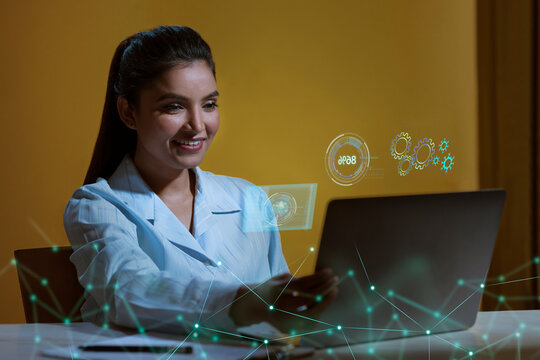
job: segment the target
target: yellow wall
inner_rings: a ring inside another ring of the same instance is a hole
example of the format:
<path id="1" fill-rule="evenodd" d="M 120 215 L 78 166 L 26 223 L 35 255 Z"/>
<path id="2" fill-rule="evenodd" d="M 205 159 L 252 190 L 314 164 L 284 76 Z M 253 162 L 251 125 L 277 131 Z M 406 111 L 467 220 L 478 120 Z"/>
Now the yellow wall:
<path id="1" fill-rule="evenodd" d="M 290 263 L 305 254 L 309 245 L 318 243 L 325 208 L 329 198 L 387 194 L 466 190 L 478 187 L 476 97 L 475 2 L 470 0 L 300 1 L 279 0 L 265 1 L 178 1 L 125 0 L 121 1 L 10 1 L 3 1 L 0 15 L 1 77 L 0 116 L 1 199 L 0 286 L 0 322 L 24 322 L 16 273 L 10 262 L 14 249 L 67 244 L 62 224 L 63 209 L 72 192 L 82 183 L 98 130 L 109 64 L 116 45 L 129 34 L 163 24 L 180 24 L 196 28 L 211 45 L 215 57 L 220 98 L 221 130 L 201 168 L 213 172 L 245 178 L 259 185 L 318 182 L 318 193 L 312 230 L 282 232 L 284 253 Z M 383 179 L 366 179 L 346 189 L 335 184 L 326 175 L 323 162 L 326 147 L 335 136 L 348 131 L 360 134 L 369 145 L 375 167 L 384 169 Z M 410 131 L 414 143 L 425 137 L 450 139 L 452 154 L 456 157 L 455 169 L 446 175 L 435 169 L 412 172 L 406 177 L 397 176 L 397 161 L 389 157 L 391 139 L 400 131 Z M 315 261 L 311 256 L 299 273 L 312 271 Z"/>

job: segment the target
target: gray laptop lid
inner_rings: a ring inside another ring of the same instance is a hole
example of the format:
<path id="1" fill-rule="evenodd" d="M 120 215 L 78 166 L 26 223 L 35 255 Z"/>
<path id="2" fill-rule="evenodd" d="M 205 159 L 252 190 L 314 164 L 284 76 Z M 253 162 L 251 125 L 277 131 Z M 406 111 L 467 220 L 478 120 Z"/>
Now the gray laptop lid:
<path id="1" fill-rule="evenodd" d="M 371 341 L 465 329 L 474 325 L 497 234 L 505 197 L 504 189 L 471 192 L 333 200 L 328 205 L 316 268 L 330 267 L 340 277 L 338 298 L 322 315 L 315 332 L 302 338 L 303 343 L 320 347 Z"/>

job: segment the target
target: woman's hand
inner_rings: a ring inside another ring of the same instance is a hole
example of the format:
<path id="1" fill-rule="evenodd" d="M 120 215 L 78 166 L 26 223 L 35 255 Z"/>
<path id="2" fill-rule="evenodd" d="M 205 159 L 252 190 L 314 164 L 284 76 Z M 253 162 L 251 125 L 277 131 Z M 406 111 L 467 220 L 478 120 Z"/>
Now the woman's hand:
<path id="1" fill-rule="evenodd" d="M 330 269 L 323 269 L 312 275 L 296 278 L 288 274 L 282 274 L 274 277 L 265 282 L 258 285 L 240 287 L 234 302 L 231 307 L 229 314 L 238 326 L 245 326 L 263 321 L 267 321 L 282 331 L 286 332 L 311 329 L 318 323 L 310 319 L 317 319 L 324 310 L 330 305 L 337 295 L 337 288 L 335 288 L 338 279 Z"/>

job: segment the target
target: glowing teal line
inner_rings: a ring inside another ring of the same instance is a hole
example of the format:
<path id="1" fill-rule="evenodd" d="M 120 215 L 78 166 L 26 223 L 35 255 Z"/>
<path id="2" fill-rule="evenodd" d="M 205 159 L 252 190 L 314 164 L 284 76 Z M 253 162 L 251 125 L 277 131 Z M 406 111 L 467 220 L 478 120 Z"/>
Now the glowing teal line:
<path id="1" fill-rule="evenodd" d="M 423 333 L 423 331 L 417 331 L 405 329 L 393 329 L 375 328 L 369 328 L 351 327 L 342 327 L 345 329 L 360 330 L 379 331 L 388 331 L 401 332 L 406 331 L 416 333 Z"/>
<path id="2" fill-rule="evenodd" d="M 269 306 L 269 303 L 267 302 L 260 296 L 255 292 L 254 293 L 253 289 L 246 284 L 237 276 L 225 265 L 225 266 L 230 273 L 239 281 L 251 292 L 256 295 L 259 299 L 265 303 L 265 305 Z"/>
<path id="3" fill-rule="evenodd" d="M 508 281 L 502 282 L 497 283 L 493 284 L 486 285 L 486 287 L 490 287 L 492 286 L 505 284 L 518 282 L 530 280 L 536 279 L 540 278 L 540 276 L 535 276 L 537 277 L 533 277 L 521 279 Z"/>
<path id="4" fill-rule="evenodd" d="M 423 328 L 417 321 L 412 318 L 402 310 L 387 299 L 383 296 L 377 291 L 375 291 L 376 294 L 380 296 L 380 297 L 391 305 L 416 324 L 421 328 L 423 329 Z"/>
<path id="5" fill-rule="evenodd" d="M 194 330 L 193 330 L 186 336 L 188 337 L 184 338 L 182 342 L 177 346 L 176 347 L 171 353 L 167 359 L 168 360 L 172 357 L 175 353 L 187 340 L 190 337 Z"/>
<path id="6" fill-rule="evenodd" d="M 469 296 L 455 308 L 442 319 L 430 330 L 432 330 L 434 329 L 446 319 L 454 312 L 466 302 L 481 289 L 479 288 L 478 288 Z"/>
<path id="7" fill-rule="evenodd" d="M 463 348 L 459 346 L 457 346 L 451 342 L 435 334 L 432 335 L 438 338 L 438 339 L 448 343 L 449 344 L 455 348 L 456 348 L 468 353 L 468 350 Z"/>
<path id="8" fill-rule="evenodd" d="M 206 303 L 212 286 L 215 278 L 215 271 L 213 274 L 213 277 L 210 283 L 205 299 L 202 307 L 201 310 L 197 323 L 199 323 L 201 319 L 205 306 Z"/>
<path id="9" fill-rule="evenodd" d="M 260 344 L 260 345 L 251 352 L 245 357 L 241 360 L 245 360 L 247 359 L 256 351 L 263 345 L 265 344 L 263 343 Z"/>
<path id="10" fill-rule="evenodd" d="M 475 354 L 479 353 L 488 349 L 489 348 L 494 346 L 504 341 L 506 341 L 510 338 L 516 335 L 512 334 L 510 334 L 504 338 L 500 339 L 499 340 L 476 351 L 473 353 Z M 469 357 L 468 355 L 460 359 L 459 360 L 468 358 Z"/>
<path id="11" fill-rule="evenodd" d="M 213 314 L 204 320 L 205 321 L 207 321 L 231 305 L 250 293 L 247 292 L 235 299 L 231 302 L 228 304 L 224 306 Z M 257 288 L 270 280 L 272 278 L 270 278 L 264 282 L 257 284 L 254 288 L 253 286 L 253 290 L 257 289 Z"/>
<path id="12" fill-rule="evenodd" d="M 261 339 L 249 337 L 244 335 L 227 332 L 215 329 L 204 327 L 200 326 L 201 329 L 206 329 L 206 330 L 220 333 L 236 337 L 238 337 L 255 341 L 260 341 Z"/>
<path id="13" fill-rule="evenodd" d="M 265 343 L 265 345 L 267 354 L 268 360 L 270 360 L 269 352 L 268 347 Z"/>
<path id="14" fill-rule="evenodd" d="M 299 337 L 307 335 L 309 335 L 313 334 L 327 331 L 329 329 L 325 329 L 323 330 L 312 331 L 310 332 L 294 335 L 292 335 L 284 337 L 273 339 L 271 340 L 275 341 L 278 341 L 291 338 Z M 332 328 L 333 330 L 333 327 Z"/>
<path id="15" fill-rule="evenodd" d="M 280 297 L 283 293 L 290 283 L 294 278 L 297 273 L 303 265 L 309 256 L 310 254 L 308 253 L 305 257 L 304 259 L 293 275 L 289 280 L 286 285 L 279 294 L 273 303 L 274 304 L 278 301 Z"/>
<path id="16" fill-rule="evenodd" d="M 354 360 L 356 360 L 356 359 L 352 350 L 348 341 L 347 337 L 346 337 L 344 332 L 342 332 L 344 338 L 346 342 L 352 356 Z"/>
<path id="17" fill-rule="evenodd" d="M 364 263 L 355 243 L 355 248 L 358 256 L 359 258 L 364 271 L 369 284 L 371 284 L 371 281 L 369 277 L 366 269 L 364 265 Z"/>
<path id="18" fill-rule="evenodd" d="M 430 339 L 431 339 L 430 335 L 428 335 L 428 360 L 432 359 L 431 358 L 431 349 L 430 344 L 431 346 L 430 342 L 431 343 Z"/>
<path id="19" fill-rule="evenodd" d="M 306 317 L 302 315 L 297 314 L 290 312 L 277 308 L 274 309 L 281 312 L 282 312 L 299 317 L 304 318 L 304 319 L 316 322 L 333 327 L 334 327 L 334 325 L 318 320 Z"/>

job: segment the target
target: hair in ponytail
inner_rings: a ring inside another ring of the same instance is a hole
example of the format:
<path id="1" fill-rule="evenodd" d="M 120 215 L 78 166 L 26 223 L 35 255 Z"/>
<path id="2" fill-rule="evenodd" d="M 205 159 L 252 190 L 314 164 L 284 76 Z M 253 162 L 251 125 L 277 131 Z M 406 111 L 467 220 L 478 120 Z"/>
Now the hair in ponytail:
<path id="1" fill-rule="evenodd" d="M 117 110 L 117 100 L 119 96 L 125 97 L 129 104 L 135 108 L 139 106 L 139 95 L 140 91 L 150 86 L 154 80 L 165 71 L 179 64 L 189 64 L 199 60 L 205 60 L 215 77 L 215 67 L 209 46 L 196 31 L 188 27 L 178 26 L 161 26 L 151 30 L 134 34 L 123 40 L 117 47 L 111 63 L 101 124 L 90 165 L 83 184 L 95 183 L 98 177 L 109 179 L 126 153 L 134 152 L 137 139 L 135 131 L 127 127 L 122 121 Z"/>

